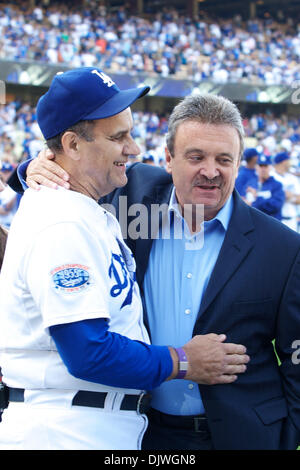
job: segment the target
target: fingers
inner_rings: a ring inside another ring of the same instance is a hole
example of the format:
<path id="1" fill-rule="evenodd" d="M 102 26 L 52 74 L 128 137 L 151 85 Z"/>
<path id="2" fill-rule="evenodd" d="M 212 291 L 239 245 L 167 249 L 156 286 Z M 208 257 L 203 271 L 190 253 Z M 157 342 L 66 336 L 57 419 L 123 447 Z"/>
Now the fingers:
<path id="1" fill-rule="evenodd" d="M 246 347 L 240 344 L 228 343 L 224 343 L 226 336 L 224 333 L 219 335 L 212 333 L 204 335 L 199 335 L 192 338 L 189 342 L 184 345 L 187 351 L 187 355 L 189 362 L 189 368 L 187 372 L 186 379 L 196 381 L 194 382 L 210 385 L 221 383 L 230 383 L 235 381 L 239 375 L 245 372 L 247 368 L 246 364 L 250 361 L 250 357 L 246 353 Z"/>
<path id="2" fill-rule="evenodd" d="M 231 343 L 227 343 L 223 345 L 226 354 L 240 354 L 244 355 L 246 352 L 246 347 L 242 345 L 238 344 Z"/>
<path id="3" fill-rule="evenodd" d="M 38 185 L 42 185 L 56 189 L 59 185 L 69 190 L 70 186 L 68 182 L 69 177 L 67 173 L 58 165 L 50 160 L 41 158 L 40 160 L 36 159 L 30 163 L 27 170 L 27 174 L 26 183 L 33 189 L 37 189 Z"/>
<path id="4" fill-rule="evenodd" d="M 69 177 L 67 172 L 61 167 L 56 163 L 50 160 L 46 159 L 41 160 L 35 159 L 30 164 L 27 171 L 27 175 L 30 176 L 37 174 L 40 174 L 48 178 L 52 178 L 56 177 L 64 181 L 68 181 Z"/>
<path id="5" fill-rule="evenodd" d="M 48 169 L 44 167 L 39 169 L 39 173 L 33 172 L 29 173 L 26 181 L 29 186 L 29 181 L 34 181 L 38 183 L 55 189 L 59 186 L 66 187 L 64 188 L 69 189 L 70 185 L 67 181 L 68 177 L 58 165 L 55 165 L 55 168 L 51 169 L 52 168 Z M 54 169 L 55 171 L 57 166 L 61 171 L 57 170 L 54 174 Z"/>
<path id="6" fill-rule="evenodd" d="M 238 379 L 238 374 L 246 373 L 247 368 L 246 364 L 250 361 L 250 357 L 247 355 L 235 354 L 230 355 L 226 355 L 224 360 L 228 363 L 223 368 L 222 374 L 215 378 L 214 384 L 231 383 Z"/>
<path id="7" fill-rule="evenodd" d="M 29 188 L 34 189 L 36 191 L 40 190 L 40 184 L 36 182 L 32 179 L 31 178 L 27 178 L 26 182 Z"/>
<path id="8" fill-rule="evenodd" d="M 207 381 L 207 384 L 211 385 L 232 383 L 236 381 L 238 379 L 238 375 L 243 373 L 247 371 L 247 367 L 244 363 L 240 365 L 229 365 L 225 367 L 224 368 L 223 373 L 219 374 L 212 377 Z"/>
<path id="9" fill-rule="evenodd" d="M 225 357 L 225 363 L 228 365 L 235 365 L 246 364 L 250 361 L 250 357 L 248 355 L 244 354 L 227 354 Z"/>
<path id="10" fill-rule="evenodd" d="M 55 156 L 55 155 L 51 150 L 47 148 L 48 149 L 44 149 L 39 155 L 42 157 L 46 158 L 50 160 L 54 158 Z"/>
<path id="11" fill-rule="evenodd" d="M 229 375 L 234 375 L 238 374 L 243 373 L 247 370 L 247 366 L 244 364 L 240 364 L 242 365 L 229 365 L 224 368 L 224 374 Z"/>
<path id="12" fill-rule="evenodd" d="M 216 340 L 220 342 L 222 342 L 226 340 L 226 335 L 224 334 L 220 334 L 219 336 L 218 334 Z"/>
<path id="13" fill-rule="evenodd" d="M 225 368 L 224 373 L 220 375 L 215 377 L 214 381 L 210 383 L 212 385 L 217 384 L 221 384 L 232 383 L 236 381 L 238 377 L 237 373 L 238 374 L 241 374 L 247 371 L 247 367 L 245 364 L 241 364 L 243 365 L 227 366 Z"/>
<path id="14" fill-rule="evenodd" d="M 33 175 L 33 177 L 27 177 L 26 182 L 28 186 L 29 187 L 35 190 L 40 190 L 40 185 L 42 185 L 46 186 L 50 188 L 57 189 L 57 184 L 45 178 L 40 175 Z"/>
<path id="15" fill-rule="evenodd" d="M 55 155 L 49 148 L 45 147 L 38 153 L 37 158 L 40 160 L 46 159 L 50 159 L 50 160 L 54 158 L 55 156 Z"/>
<path id="16" fill-rule="evenodd" d="M 226 336 L 225 334 L 221 334 L 209 333 L 210 334 L 202 335 L 212 340 L 219 341 L 217 342 L 222 342 L 226 340 Z M 199 336 L 201 336 L 200 334 Z"/>
<path id="17" fill-rule="evenodd" d="M 238 377 L 237 375 L 228 375 L 225 374 L 218 376 L 213 383 L 210 384 L 212 385 L 221 384 L 225 384 L 232 383 L 236 381 Z"/>
<path id="18" fill-rule="evenodd" d="M 36 190 L 36 189 L 40 189 L 40 185 L 42 185 L 46 186 L 50 188 L 56 189 L 59 187 L 57 186 L 62 186 L 67 189 L 69 189 L 70 185 L 66 182 L 58 177 L 57 177 L 52 174 L 48 175 L 46 174 L 48 173 L 43 171 L 43 175 L 41 174 L 34 174 L 30 176 L 27 177 L 26 182 L 29 187 Z"/>

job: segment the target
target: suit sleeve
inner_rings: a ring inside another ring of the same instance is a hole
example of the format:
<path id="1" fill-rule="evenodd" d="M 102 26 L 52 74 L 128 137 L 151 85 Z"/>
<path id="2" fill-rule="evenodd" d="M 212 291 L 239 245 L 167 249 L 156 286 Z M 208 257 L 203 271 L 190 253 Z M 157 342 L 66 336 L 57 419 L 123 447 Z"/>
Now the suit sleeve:
<path id="1" fill-rule="evenodd" d="M 21 163 L 14 171 L 10 177 L 7 182 L 10 187 L 16 192 L 20 194 L 23 194 L 24 192 L 28 187 L 26 183 L 26 174 L 27 168 L 32 159 L 30 159 Z"/>

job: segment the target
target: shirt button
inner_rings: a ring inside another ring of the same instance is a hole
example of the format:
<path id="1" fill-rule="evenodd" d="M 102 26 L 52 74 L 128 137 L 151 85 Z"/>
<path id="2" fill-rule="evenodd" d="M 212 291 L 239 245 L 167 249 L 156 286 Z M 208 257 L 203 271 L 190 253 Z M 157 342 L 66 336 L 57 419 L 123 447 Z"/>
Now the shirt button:
<path id="1" fill-rule="evenodd" d="M 185 315 L 186 313 L 187 315 L 191 313 L 191 310 L 190 309 L 186 309 L 185 311 Z"/>
<path id="2" fill-rule="evenodd" d="M 187 273 L 187 278 L 190 279 L 192 278 L 192 273 Z"/>
<path id="3" fill-rule="evenodd" d="M 189 385 L 188 383 L 188 387 L 191 391 L 194 387 L 194 384 L 190 383 Z"/>

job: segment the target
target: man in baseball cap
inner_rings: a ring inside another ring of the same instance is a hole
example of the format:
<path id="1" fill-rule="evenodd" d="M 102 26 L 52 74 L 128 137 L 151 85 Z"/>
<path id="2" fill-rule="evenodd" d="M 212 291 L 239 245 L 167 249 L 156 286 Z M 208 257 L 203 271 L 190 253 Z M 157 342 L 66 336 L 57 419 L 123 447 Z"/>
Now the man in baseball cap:
<path id="1" fill-rule="evenodd" d="M 279 220 L 281 220 L 281 212 L 285 197 L 282 184 L 275 180 L 273 176 L 271 176 L 272 164 L 273 164 L 272 157 L 268 155 L 260 154 L 257 160 L 257 165 L 258 183 L 257 190 L 253 189 L 252 191 L 253 197 L 253 201 L 249 204 L 269 215 L 274 217 Z"/>
<path id="2" fill-rule="evenodd" d="M 90 168 L 85 168 L 84 172 L 88 178 L 83 191 L 96 200 L 113 189 L 124 185 L 127 181 L 125 167 L 130 155 L 140 154 L 140 150 L 130 135 L 133 125 L 130 107 L 133 102 L 147 94 L 150 88 L 146 86 L 125 90 L 121 90 L 108 75 L 99 69 L 91 67 L 83 67 L 62 73 L 58 73 L 54 78 L 47 93 L 40 98 L 37 105 L 37 120 L 48 147 L 55 153 L 55 162 L 60 162 L 62 167 L 72 164 L 72 174 L 69 184 L 74 191 L 82 191 L 83 186 L 81 181 L 79 189 L 78 182 L 82 177 L 76 173 L 83 171 L 80 165 L 73 165 L 73 159 L 65 159 L 64 144 L 68 147 L 68 153 L 75 157 L 69 138 L 74 139 L 74 132 L 80 140 L 80 155 L 84 152 L 88 152 L 89 158 L 85 160 L 86 165 L 90 161 Z M 95 172 L 95 162 L 98 157 L 97 164 L 100 170 Z"/>
<path id="3" fill-rule="evenodd" d="M 98 198 L 127 183 L 125 165 L 130 155 L 138 155 L 139 149 L 131 135 L 133 122 L 129 105 L 149 91 L 148 86 L 122 92 L 108 76 L 98 69 L 84 68 L 56 75 L 49 90 L 38 102 L 37 119 L 48 146 L 54 153 L 56 162 L 69 173 L 70 192 L 63 188 L 56 190 L 42 186 L 40 191 L 26 190 L 10 230 L 9 241 L 0 279 L 0 348 L 3 379 L 7 386 L 8 406 L 4 412 L 0 430 L 0 449 L 63 449 L 68 450 L 139 449 L 147 424 L 146 412 L 149 406 L 148 391 L 173 378 L 205 383 L 208 367 L 204 367 L 200 359 L 203 348 L 201 337 L 196 336 L 181 348 L 150 345 L 148 334 L 143 324 L 143 310 L 135 274 L 135 260 L 123 239 L 120 227 L 115 217 L 98 204 Z M 241 355 L 241 361 L 248 362 L 244 346 L 226 344 L 226 349 Z M 213 356 L 213 352 L 225 339 L 225 335 L 216 335 L 207 357 Z M 246 371 L 244 367 L 230 366 L 229 373 Z M 224 378 L 224 382 L 236 380 L 236 375 Z M 211 369 L 214 375 L 216 368 L 214 359 Z"/>
<path id="4" fill-rule="evenodd" d="M 38 123 L 45 138 L 47 140 L 59 134 L 78 122 L 84 120 L 94 120 L 106 118 L 116 115 L 132 105 L 137 99 L 142 97 L 150 91 L 150 86 L 142 86 L 138 88 L 125 90 L 121 90 L 109 76 L 99 69 L 91 67 L 83 67 L 62 73 L 58 73 L 54 78 L 48 92 L 40 98 L 37 107 L 37 117 Z"/>
<path id="5" fill-rule="evenodd" d="M 298 231 L 298 208 L 300 204 L 300 184 L 297 176 L 290 172 L 291 160 L 290 155 L 286 152 L 280 152 L 275 155 L 274 160 L 274 170 L 271 175 L 284 186 L 283 187 L 285 194 L 285 201 L 282 210 L 282 222 L 294 231 Z"/>
<path id="6" fill-rule="evenodd" d="M 247 198 L 247 191 L 248 187 L 257 189 L 258 176 L 257 178 L 256 167 L 257 160 L 259 153 L 256 148 L 246 148 L 243 155 L 243 158 L 246 163 L 240 167 L 239 172 L 235 184 L 235 186 L 240 195 L 243 199 Z"/>

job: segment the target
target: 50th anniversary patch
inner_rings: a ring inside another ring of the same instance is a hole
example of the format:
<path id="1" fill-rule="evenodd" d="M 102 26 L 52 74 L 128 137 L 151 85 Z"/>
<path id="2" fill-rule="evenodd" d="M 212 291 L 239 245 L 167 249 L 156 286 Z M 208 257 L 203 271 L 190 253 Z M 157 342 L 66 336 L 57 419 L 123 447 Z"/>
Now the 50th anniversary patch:
<path id="1" fill-rule="evenodd" d="M 53 269 L 50 273 L 52 280 L 54 288 L 61 291 L 69 293 L 77 292 L 82 290 L 88 287 L 91 283 L 91 278 L 89 270 L 90 268 L 86 266 L 78 264 L 64 264 L 66 265 L 59 266 Z"/>

